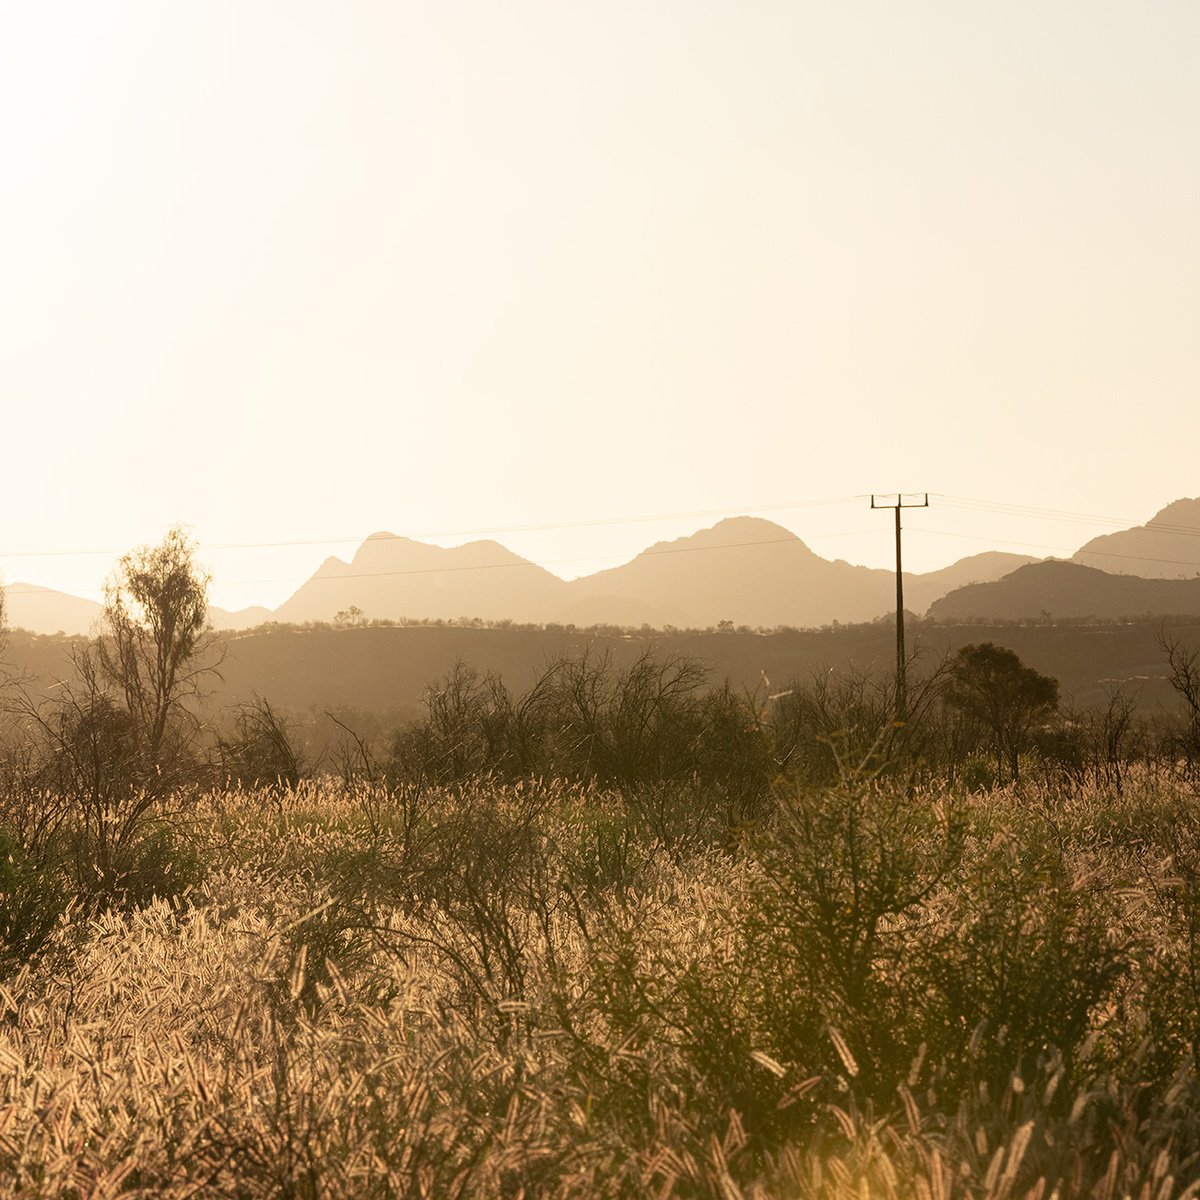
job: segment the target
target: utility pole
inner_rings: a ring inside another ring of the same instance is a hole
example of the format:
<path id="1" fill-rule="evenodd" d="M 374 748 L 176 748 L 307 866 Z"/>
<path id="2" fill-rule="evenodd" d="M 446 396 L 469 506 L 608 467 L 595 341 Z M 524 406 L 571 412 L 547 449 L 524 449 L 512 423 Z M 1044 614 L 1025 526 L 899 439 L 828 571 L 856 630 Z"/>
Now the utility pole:
<path id="1" fill-rule="evenodd" d="M 901 509 L 906 508 L 929 507 L 928 493 L 915 494 L 897 494 L 893 503 L 889 498 L 872 495 L 870 507 L 874 509 L 895 509 L 896 591 L 896 689 L 895 718 L 897 722 L 905 722 L 907 705 L 903 586 L 901 540 Z"/>

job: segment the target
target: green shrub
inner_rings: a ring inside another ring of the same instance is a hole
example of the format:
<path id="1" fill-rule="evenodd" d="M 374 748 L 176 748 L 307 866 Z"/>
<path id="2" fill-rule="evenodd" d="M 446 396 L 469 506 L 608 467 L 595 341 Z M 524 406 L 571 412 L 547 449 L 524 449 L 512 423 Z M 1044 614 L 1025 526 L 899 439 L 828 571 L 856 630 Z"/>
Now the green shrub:
<path id="1" fill-rule="evenodd" d="M 67 906 L 68 896 L 62 877 L 52 866 L 42 865 L 30 860 L 17 838 L 0 827 L 0 976 L 33 957 L 41 950 Z"/>
<path id="2" fill-rule="evenodd" d="M 747 922 L 758 984 L 753 1004 L 772 1056 L 784 1063 L 798 1063 L 808 1075 L 840 1076 L 865 1096 L 889 1099 L 922 1041 L 920 1025 L 912 1020 L 916 998 L 906 968 L 909 920 L 917 921 L 923 904 L 957 868 L 963 848 L 964 820 L 957 808 L 943 799 L 875 780 L 865 767 L 845 771 L 837 787 L 791 789 L 780 794 L 776 820 L 751 843 L 757 870 Z"/>
<path id="3" fill-rule="evenodd" d="M 1117 932 L 1116 914 L 1102 886 L 1073 868 L 1060 846 L 1032 819 L 1018 833 L 1003 828 L 969 854 L 942 900 L 946 908 L 912 958 L 913 972 L 926 978 L 924 1037 L 933 1057 L 965 1086 L 971 1078 L 999 1084 L 1015 1071 L 1018 1075 L 1034 1070 L 1039 1059 L 1056 1050 L 1070 1075 L 1079 1048 L 1090 1031 L 1093 1011 L 1111 996 L 1129 968 L 1128 946 Z"/>

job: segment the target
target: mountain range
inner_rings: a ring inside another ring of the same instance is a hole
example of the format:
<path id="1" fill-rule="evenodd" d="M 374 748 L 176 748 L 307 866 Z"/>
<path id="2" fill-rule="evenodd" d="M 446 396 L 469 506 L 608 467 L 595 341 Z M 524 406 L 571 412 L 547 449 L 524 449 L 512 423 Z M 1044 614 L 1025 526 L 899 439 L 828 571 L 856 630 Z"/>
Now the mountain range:
<path id="1" fill-rule="evenodd" d="M 871 621 L 891 613 L 895 603 L 894 572 L 822 558 L 786 528 L 760 518 L 735 517 L 683 538 L 654 544 L 623 565 L 568 582 L 491 540 L 445 549 L 384 531 L 367 537 L 349 562 L 332 556 L 278 609 L 209 610 L 217 630 L 244 629 L 269 621 L 297 623 L 329 620 L 356 607 L 366 619 L 448 619 L 467 617 L 522 623 L 707 628 L 726 622 L 758 628 L 797 627 Z M 1182 499 L 1167 506 L 1145 525 L 1091 539 L 1068 562 L 997 552 L 973 555 L 935 572 L 905 574 L 905 608 L 940 619 L 1070 617 L 1200 613 L 1200 526 L 1200 499 Z M 13 584 L 7 591 L 8 624 L 40 632 L 86 633 L 100 614 L 99 604 L 29 584 Z"/>
<path id="2" fill-rule="evenodd" d="M 894 608 L 894 573 L 823 559 L 791 532 L 765 519 L 741 517 L 727 519 L 687 537 L 653 545 L 626 564 L 567 582 L 490 540 L 446 550 L 384 532 L 370 536 L 349 563 L 331 557 L 274 615 L 281 622 L 325 621 L 354 604 L 368 617 L 427 619 L 465 616 L 539 623 L 705 628 L 726 620 L 755 627 L 807 626 L 872 620 Z M 906 597 L 915 611 L 962 583 L 994 579 L 1031 560 L 1017 555 L 990 553 L 971 557 L 938 572 L 906 576 Z"/>

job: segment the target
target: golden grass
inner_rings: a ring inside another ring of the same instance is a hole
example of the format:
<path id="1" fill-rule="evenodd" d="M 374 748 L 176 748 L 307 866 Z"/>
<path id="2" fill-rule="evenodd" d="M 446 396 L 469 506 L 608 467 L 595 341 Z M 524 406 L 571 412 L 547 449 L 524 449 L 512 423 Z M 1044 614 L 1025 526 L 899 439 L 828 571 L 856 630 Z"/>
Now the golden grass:
<path id="1" fill-rule="evenodd" d="M 774 1143 L 733 1107 L 716 1108 L 725 1081 L 714 1077 L 703 1035 L 685 1021 L 745 965 L 739 929 L 755 888 L 756 863 L 715 849 L 677 862 L 665 851 L 651 854 L 631 881 L 588 892 L 557 876 L 538 877 L 550 900 L 540 908 L 518 890 L 495 907 L 467 911 L 458 893 L 411 903 L 401 874 L 415 836 L 368 791 L 311 785 L 277 798 L 238 793 L 211 796 L 192 818 L 212 873 L 192 895 L 126 912 L 67 917 L 46 953 L 0 986 L 0 1197 L 503 1197 L 675 1196 L 836 1198 L 1181 1200 L 1200 1194 L 1195 1157 L 1181 1146 L 1196 1130 L 1194 1077 L 1182 1062 L 1177 1083 L 1155 1098 L 1101 1067 L 1126 1044 L 1097 1013 L 1087 1073 L 1064 1105 L 1064 1068 L 1050 1056 L 1029 1079 L 1011 1078 L 1002 1095 L 982 1085 L 948 1100 L 920 1066 L 885 1108 L 855 1102 L 851 1049 L 832 1028 L 832 1057 L 845 1066 L 840 1083 L 759 1044 L 752 992 L 733 994 L 728 1009 L 749 1081 L 774 1086 L 805 1115 Z M 1128 857 L 1105 841 L 1115 809 L 1071 817 L 1079 830 L 1071 854 L 1110 887 L 1132 886 L 1125 917 L 1149 931 L 1166 918 L 1131 883 Z M 539 825 L 539 853 L 552 858 L 600 801 L 565 789 Z M 476 923 L 485 919 L 516 943 L 522 973 L 489 972 Z M 344 873 L 366 846 L 377 869 L 347 887 Z M 494 796 L 498 812 L 525 802 L 519 791 Z M 933 922 L 949 899 L 941 892 L 923 910 Z M 1136 997 L 1136 982 L 1113 1003 Z"/>

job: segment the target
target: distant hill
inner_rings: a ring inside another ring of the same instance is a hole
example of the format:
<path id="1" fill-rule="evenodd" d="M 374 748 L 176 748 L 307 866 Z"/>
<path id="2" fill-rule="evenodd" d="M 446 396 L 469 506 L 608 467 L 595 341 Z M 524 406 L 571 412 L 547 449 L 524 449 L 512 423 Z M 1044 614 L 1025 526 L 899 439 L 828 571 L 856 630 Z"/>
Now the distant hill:
<path id="1" fill-rule="evenodd" d="M 757 627 L 784 625 L 811 627 L 836 621 L 851 622 L 875 619 L 894 604 L 894 574 L 820 557 L 789 530 L 761 518 L 730 518 L 690 536 L 653 545 L 626 564 L 572 581 L 569 586 L 575 602 L 616 595 L 656 609 L 678 611 L 680 625 L 704 628 L 724 620 Z"/>
<path id="2" fill-rule="evenodd" d="M 1025 555 L 992 551 L 969 556 L 939 570 L 920 574 L 905 573 L 905 607 L 917 613 L 925 613 L 935 601 L 955 590 L 970 584 L 984 583 L 1003 578 L 1019 568 L 1037 560 Z"/>
<path id="3" fill-rule="evenodd" d="M 15 582 L 4 587 L 5 620 L 8 627 L 25 629 L 41 634 L 64 633 L 70 635 L 88 634 L 103 610 L 99 603 L 56 590 L 24 582 Z"/>
<path id="4" fill-rule="evenodd" d="M 272 610 L 262 606 L 253 606 L 231 612 L 215 606 L 210 606 L 208 611 L 209 621 L 214 630 L 223 631 L 249 629 L 268 621 L 275 619 Z"/>
<path id="5" fill-rule="evenodd" d="M 488 620 L 510 619 L 525 622 L 554 621 L 562 605 L 564 580 L 492 541 L 479 541 L 448 550 L 385 532 L 370 535 L 348 564 L 337 557 L 327 559 L 317 572 L 274 612 L 275 620 L 290 622 L 331 619 L 336 613 L 356 606 L 370 619 L 479 617 Z"/>
<path id="6" fill-rule="evenodd" d="M 1150 579 L 1110 573 L 1071 562 L 1053 560 L 1026 565 L 999 580 L 962 587 L 932 603 L 927 614 L 932 619 L 1030 620 L 1045 616 L 1054 619 L 1095 618 L 1113 620 L 1151 616 L 1200 616 L 1200 579 Z"/>
<path id="7" fill-rule="evenodd" d="M 103 611 L 99 603 L 59 591 L 24 582 L 15 582 L 4 588 L 6 625 L 43 635 L 63 634 L 72 635 L 88 635 Z M 250 628 L 273 618 L 272 611 L 264 607 L 252 607 L 232 613 L 212 605 L 207 613 L 212 627 L 219 631 Z"/>
<path id="8" fill-rule="evenodd" d="M 603 593 L 591 595 L 582 595 L 569 600 L 557 611 L 557 623 L 586 627 L 597 625 L 612 625 L 635 629 L 647 626 L 656 629 L 671 627 L 681 628 L 691 625 L 684 607 L 676 605 L 664 607 L 617 595 Z"/>
<path id="9" fill-rule="evenodd" d="M 737 625 L 766 628 L 789 624 L 798 628 L 873 620 L 895 609 L 895 572 L 824 559 L 787 529 L 761 518 L 729 518 L 694 535 L 654 545 L 626 564 L 573 581 L 570 586 L 578 602 L 609 596 L 622 596 L 658 610 L 679 612 L 674 624 L 702 629 L 730 619 Z M 1030 560 L 1021 556 L 994 553 L 974 556 L 935 573 L 905 575 L 905 607 L 919 612 L 947 590 L 973 580 L 993 579 Z"/>
<path id="10" fill-rule="evenodd" d="M 682 538 L 653 545 L 623 565 L 567 582 L 492 540 L 446 549 L 383 531 L 367 538 L 349 562 L 330 557 L 279 609 L 210 610 L 210 621 L 218 631 L 250 628 L 271 620 L 288 623 L 332 620 L 339 613 L 357 607 L 368 620 L 481 618 L 487 621 L 704 629 L 729 620 L 736 626 L 810 628 L 875 620 L 892 612 L 895 597 L 893 572 L 822 558 L 789 530 L 761 518 L 735 517 Z M 905 574 L 905 607 L 913 612 L 959 619 L 976 611 L 988 616 L 1025 620 L 1046 611 L 1065 618 L 1195 612 L 1188 590 L 1153 591 L 1051 572 L 1020 577 L 1000 591 L 976 591 L 1038 562 L 1024 555 L 990 552 L 971 556 L 938 571 Z M 1200 498 L 1174 501 L 1143 526 L 1091 539 L 1066 564 L 1095 569 L 1104 575 L 1172 582 L 1200 578 Z M 98 604 L 34 585 L 14 583 L 8 593 L 8 624 L 42 633 L 86 633 L 100 612 Z"/>
<path id="11" fill-rule="evenodd" d="M 1194 578 L 1200 575 L 1200 498 L 1184 498 L 1170 504 L 1142 526 L 1093 538 L 1073 555 L 1071 561 L 1112 573 L 1164 579 Z"/>

